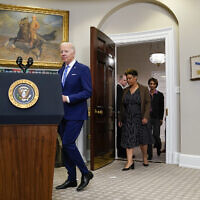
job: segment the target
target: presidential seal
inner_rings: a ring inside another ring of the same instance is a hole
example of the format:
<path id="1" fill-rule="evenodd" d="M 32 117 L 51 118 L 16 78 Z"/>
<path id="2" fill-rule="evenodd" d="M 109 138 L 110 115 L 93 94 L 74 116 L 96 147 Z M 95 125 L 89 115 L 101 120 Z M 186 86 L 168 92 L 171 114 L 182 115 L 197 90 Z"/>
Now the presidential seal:
<path id="1" fill-rule="evenodd" d="M 9 99 L 13 105 L 19 108 L 29 108 L 33 106 L 37 101 L 39 97 L 39 91 L 36 85 L 36 84 L 29 80 L 23 79 L 19 80 L 18 80 L 12 83 L 9 89 L 8 94 Z"/>

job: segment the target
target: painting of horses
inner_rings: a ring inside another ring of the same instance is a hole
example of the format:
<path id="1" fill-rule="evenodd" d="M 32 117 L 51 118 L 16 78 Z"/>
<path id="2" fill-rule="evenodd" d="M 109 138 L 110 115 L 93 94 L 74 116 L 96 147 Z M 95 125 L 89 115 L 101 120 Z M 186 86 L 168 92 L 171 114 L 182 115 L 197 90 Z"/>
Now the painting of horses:
<path id="1" fill-rule="evenodd" d="M 32 57 L 34 61 L 34 67 L 41 68 L 56 68 L 60 67 L 61 60 L 60 59 L 59 48 L 59 44 L 63 41 L 68 41 L 68 24 L 69 12 L 67 11 L 44 9 L 38 8 L 20 7 L 0 4 L 0 66 L 12 66 L 16 65 L 16 60 L 18 56 L 21 56 L 25 62 L 29 57 Z"/>

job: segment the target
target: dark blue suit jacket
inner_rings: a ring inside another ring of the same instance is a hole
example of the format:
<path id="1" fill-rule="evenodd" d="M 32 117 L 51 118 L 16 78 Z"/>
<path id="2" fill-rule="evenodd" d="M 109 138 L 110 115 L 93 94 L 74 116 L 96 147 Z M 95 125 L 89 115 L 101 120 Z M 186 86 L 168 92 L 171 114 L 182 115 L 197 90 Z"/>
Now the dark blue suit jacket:
<path id="1" fill-rule="evenodd" d="M 70 101 L 70 103 L 64 103 L 64 119 L 67 120 L 86 120 L 88 117 L 87 99 L 92 96 L 92 91 L 91 74 L 89 68 L 85 65 L 81 64 L 76 61 L 74 65 L 67 76 L 64 87 L 62 85 L 62 91 L 63 95 L 68 96 Z M 62 76 L 65 67 L 64 63 L 62 67 L 58 72 L 62 78 Z"/>

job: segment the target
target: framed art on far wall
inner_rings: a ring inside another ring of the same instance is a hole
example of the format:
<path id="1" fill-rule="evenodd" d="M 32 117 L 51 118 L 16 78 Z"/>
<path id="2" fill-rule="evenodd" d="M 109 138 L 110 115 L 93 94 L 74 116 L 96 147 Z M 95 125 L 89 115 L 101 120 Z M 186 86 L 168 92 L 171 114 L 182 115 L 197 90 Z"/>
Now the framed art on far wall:
<path id="1" fill-rule="evenodd" d="M 8 67 L 11 66 L 16 66 L 16 60 L 18 56 L 21 56 L 25 62 L 30 57 L 32 57 L 34 61 L 33 67 L 38 68 L 56 68 L 60 67 L 61 63 L 59 51 L 59 46 L 62 41 L 68 41 L 69 30 L 69 11 L 39 8 L 23 7 L 0 4 L 0 66 L 4 66 Z"/>
<path id="2" fill-rule="evenodd" d="M 190 57 L 190 69 L 191 75 L 190 80 L 200 80 L 200 55 L 196 56 L 194 56 Z"/>

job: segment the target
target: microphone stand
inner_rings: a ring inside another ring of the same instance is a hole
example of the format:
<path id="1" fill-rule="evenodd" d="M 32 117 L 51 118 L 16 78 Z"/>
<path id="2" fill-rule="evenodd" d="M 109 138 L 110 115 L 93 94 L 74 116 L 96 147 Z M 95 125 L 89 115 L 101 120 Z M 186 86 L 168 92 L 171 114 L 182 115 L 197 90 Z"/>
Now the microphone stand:
<path id="1" fill-rule="evenodd" d="M 25 66 L 22 62 L 23 60 L 21 56 L 20 56 L 18 57 L 17 58 L 16 63 L 20 68 L 23 72 L 24 73 L 26 73 L 27 69 L 33 64 L 33 58 L 31 57 L 28 58 L 27 63 Z"/>

